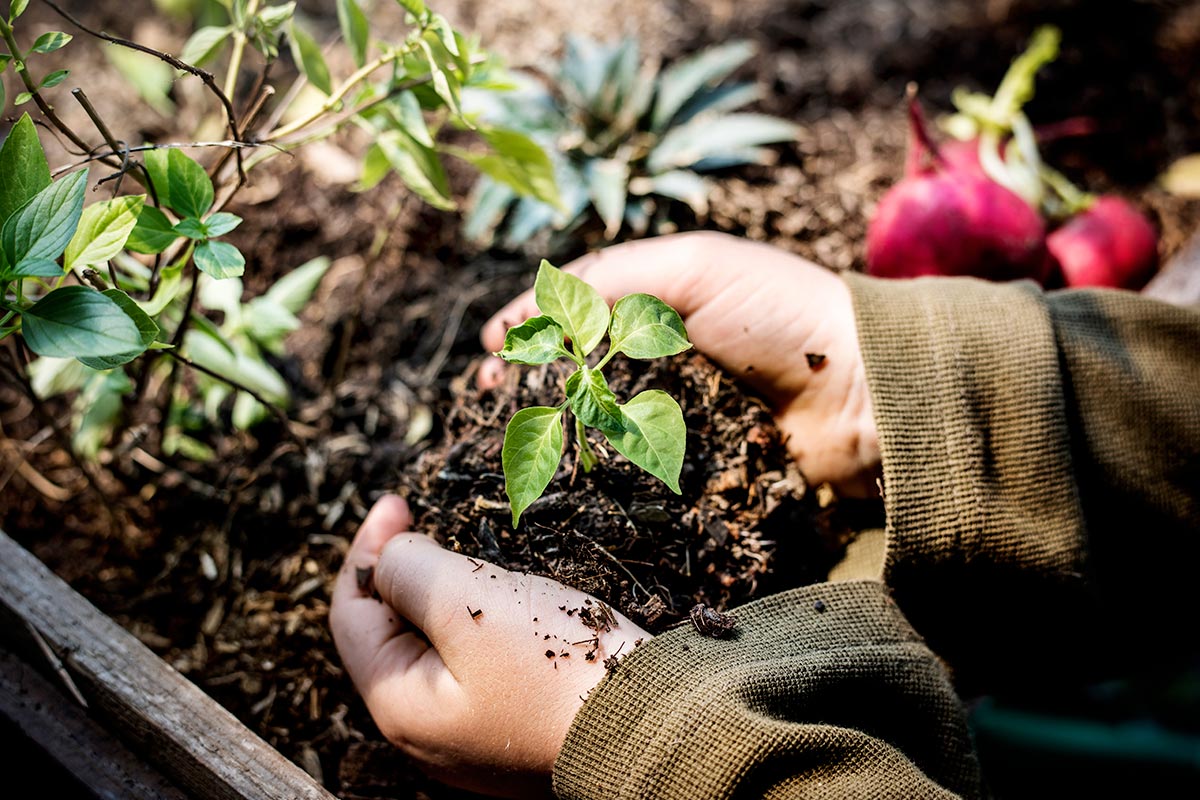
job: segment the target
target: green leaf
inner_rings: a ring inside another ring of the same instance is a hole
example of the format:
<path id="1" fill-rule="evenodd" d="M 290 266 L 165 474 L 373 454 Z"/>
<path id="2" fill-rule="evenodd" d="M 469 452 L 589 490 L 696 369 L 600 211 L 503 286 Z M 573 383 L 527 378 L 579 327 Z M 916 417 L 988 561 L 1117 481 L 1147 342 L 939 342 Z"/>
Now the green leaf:
<path id="1" fill-rule="evenodd" d="M 258 17 L 262 25 L 271 31 L 275 31 L 294 16 L 296 3 L 293 1 L 275 6 L 268 6 L 259 12 Z"/>
<path id="2" fill-rule="evenodd" d="M 179 57 L 183 62 L 199 67 L 203 66 L 215 58 L 225 43 L 230 40 L 232 29 L 227 26 L 205 26 L 196 30 L 186 42 Z"/>
<path id="3" fill-rule="evenodd" d="M 692 347 L 679 314 L 671 307 L 652 295 L 639 293 L 625 296 L 616 302 L 613 307 L 609 333 L 612 352 L 622 352 L 634 359 L 653 359 L 677 354 Z"/>
<path id="4" fill-rule="evenodd" d="M 543 259 L 540 265 L 535 282 L 535 298 L 540 310 L 560 324 L 580 355 L 585 356 L 593 350 L 603 337 L 609 322 L 609 309 L 603 298 L 594 288 L 575 276 L 561 271 Z"/>
<path id="5" fill-rule="evenodd" d="M 175 111 L 175 103 L 169 96 L 177 76 L 176 70 L 152 55 L 120 47 L 110 47 L 103 50 L 107 59 L 150 107 L 163 116 L 172 116 Z"/>
<path id="6" fill-rule="evenodd" d="M 22 313 L 22 331 L 29 348 L 39 355 L 57 357 L 113 356 L 142 348 L 142 336 L 134 322 L 114 300 L 98 292 L 83 286 L 65 286 L 50 293 Z"/>
<path id="7" fill-rule="evenodd" d="M 512 204 L 516 194 L 511 187 L 496 181 L 484 174 L 472 189 L 470 205 L 464 223 L 463 234 L 470 241 L 487 245 L 491 243 L 495 230 Z"/>
<path id="8" fill-rule="evenodd" d="M 204 169 L 194 160 L 177 148 L 149 150 L 145 157 L 145 164 L 155 188 L 158 199 L 182 217 L 202 218 L 211 207 L 215 198 L 213 186 Z"/>
<path id="9" fill-rule="evenodd" d="M 605 236 L 609 239 L 614 238 L 620 230 L 624 217 L 626 205 L 630 172 L 628 163 L 619 159 L 595 159 L 588 162 L 587 171 L 589 195 L 605 225 Z"/>
<path id="10" fill-rule="evenodd" d="M 664 70 L 660 78 L 657 96 L 651 118 L 652 130 L 662 131 L 675 115 L 702 87 L 720 82 L 750 58 L 754 52 L 753 44 L 746 41 L 736 41 L 707 49 Z"/>
<path id="11" fill-rule="evenodd" d="M 232 352 L 206 334 L 190 330 L 184 338 L 184 349 L 188 356 L 198 364 L 218 374 L 231 379 L 253 390 L 270 402 L 281 405 L 287 405 L 289 398 L 288 386 L 281 376 L 264 361 L 261 356 L 253 356 L 240 352 Z"/>
<path id="12" fill-rule="evenodd" d="M 604 86 L 605 78 L 609 71 L 609 53 L 601 43 L 580 36 L 568 35 L 564 55 L 561 64 L 558 83 L 569 96 L 574 95 L 573 99 L 576 104 L 588 109 L 594 109 Z"/>
<path id="13" fill-rule="evenodd" d="M 74 404 L 75 414 L 73 422 L 72 448 L 83 458 L 94 459 L 111 436 L 115 425 L 124 408 L 123 396 L 133 390 L 133 385 L 123 371 L 115 370 L 110 372 L 92 373 L 86 385 Z"/>
<path id="14" fill-rule="evenodd" d="M 387 156 L 377 142 L 371 144 L 364 157 L 363 162 L 362 172 L 354 186 L 354 190 L 360 192 L 368 191 L 378 185 L 391 171 L 392 166 Z"/>
<path id="15" fill-rule="evenodd" d="M 430 27 L 436 34 L 442 44 L 446 49 L 457 61 L 461 55 L 452 27 L 446 18 L 440 14 L 432 14 Z"/>
<path id="16" fill-rule="evenodd" d="M 731 112 L 760 99 L 761 93 L 756 83 L 736 83 L 703 90 L 695 95 L 676 115 L 673 122 L 677 125 L 682 124 L 702 115 L 708 117 L 721 113 Z"/>
<path id="17" fill-rule="evenodd" d="M 671 490 L 680 494 L 679 480 L 686 443 L 686 428 L 680 407 L 668 394 L 659 390 L 650 390 L 641 393 L 620 408 L 623 427 L 619 430 L 601 430 L 615 449 L 639 467 L 664 481 Z"/>
<path id="18" fill-rule="evenodd" d="M 711 186 L 709 180 L 689 170 L 673 170 L 653 176 L 643 184 L 639 181 L 631 182 L 631 191 L 637 194 L 656 194 L 684 202 L 698 215 L 702 216 L 708 213 L 708 197 Z M 635 183 L 644 186 L 644 191 L 634 191 Z"/>
<path id="19" fill-rule="evenodd" d="M 131 361 L 139 356 L 156 340 L 160 333 L 160 328 L 129 295 L 122 291 L 114 288 L 100 293 L 118 305 L 134 324 L 139 332 L 141 347 L 124 353 L 110 356 L 77 356 L 80 362 L 93 369 L 102 370 L 115 368 Z"/>
<path id="20" fill-rule="evenodd" d="M 401 6 L 419 20 L 421 20 L 427 12 L 426 6 L 423 0 L 396 0 Z"/>
<path id="21" fill-rule="evenodd" d="M 411 190 L 431 205 L 442 210 L 453 210 L 457 207 L 450 197 L 449 181 L 436 151 L 432 148 L 422 145 L 402 131 L 392 130 L 380 134 L 376 141 L 381 153 L 386 157 L 387 161 Z"/>
<path id="22" fill-rule="evenodd" d="M 36 40 L 30 52 L 38 53 L 51 53 L 62 48 L 72 40 L 72 36 L 63 32 L 57 31 L 52 31 L 41 34 Z"/>
<path id="23" fill-rule="evenodd" d="M 369 23 L 361 8 L 355 0 L 337 0 L 337 14 L 343 37 L 350 49 L 356 66 L 361 67 L 365 64 L 369 42 Z"/>
<path id="24" fill-rule="evenodd" d="M 311 84 L 328 96 L 334 91 L 328 66 L 316 41 L 292 20 L 289 28 L 291 48 L 294 61 L 300 68 Z"/>
<path id="25" fill-rule="evenodd" d="M 77 228 L 64 253 L 64 266 L 66 270 L 104 263 L 121 251 L 137 222 L 145 203 L 145 195 L 120 197 L 96 203 L 84 209 Z"/>
<path id="26" fill-rule="evenodd" d="M 22 91 L 14 98 L 13 105 L 15 106 L 19 106 L 29 102 L 33 97 L 32 93 L 26 91 Z"/>
<path id="27" fill-rule="evenodd" d="M 458 154 L 494 180 L 512 188 L 522 195 L 534 197 L 553 206 L 562 207 L 553 164 L 543 149 L 531 138 L 520 132 L 506 129 L 480 127 L 479 132 L 496 154 L 478 155 L 463 151 Z"/>
<path id="28" fill-rule="evenodd" d="M 0 74 L 3 74 L 7 69 L 13 58 L 11 54 L 0 52 Z"/>
<path id="29" fill-rule="evenodd" d="M 1036 73 L 1045 65 L 1053 61 L 1058 54 L 1062 34 L 1056 26 L 1044 25 L 1035 30 L 1025 51 L 1014 60 L 1002 80 L 991 102 L 991 120 L 1007 129 L 1011 128 L 1012 119 L 1034 95 Z"/>
<path id="30" fill-rule="evenodd" d="M 422 38 L 418 42 L 426 58 L 430 71 L 434 91 L 452 113 L 458 117 L 462 118 L 457 81 L 451 82 L 451 75 L 445 70 L 443 62 L 438 56 L 428 39 Z"/>
<path id="31" fill-rule="evenodd" d="M 11 0 L 10 5 L 9 21 L 10 23 L 19 17 L 25 10 L 28 5 L 29 0 Z"/>
<path id="32" fill-rule="evenodd" d="M 24 259 L 6 274 L 15 277 L 58 277 L 64 275 L 64 269 L 55 260 L 43 259 Z"/>
<path id="33" fill-rule="evenodd" d="M 70 70 L 62 69 L 51 72 L 44 77 L 39 85 L 39 89 L 45 89 L 52 88 L 62 83 L 68 76 Z"/>
<path id="34" fill-rule="evenodd" d="M 276 281 L 263 296 L 293 314 L 298 314 L 309 300 L 331 265 L 330 258 L 323 256 L 319 256 L 294 269 Z"/>
<path id="35" fill-rule="evenodd" d="M 0 151 L 0 225 L 7 221 L 12 214 L 52 182 L 48 164 L 38 138 L 35 126 L 26 112 L 11 129 Z"/>
<path id="36" fill-rule="evenodd" d="M 561 458 L 564 437 L 561 408 L 533 407 L 517 411 L 507 425 L 502 450 L 502 462 L 505 479 L 505 489 L 512 509 L 514 529 L 519 525 L 520 516 L 545 490 L 554 476 Z"/>
<path id="37" fill-rule="evenodd" d="M 219 237 L 228 234 L 238 227 L 243 222 L 242 218 L 234 214 L 226 212 L 218 212 L 211 215 L 204 220 L 205 227 L 208 229 L 208 235 L 213 238 Z"/>
<path id="38" fill-rule="evenodd" d="M 799 130 L 797 126 L 784 120 L 761 114 L 742 113 L 725 115 L 712 119 L 700 117 L 665 134 L 648 156 L 647 166 L 651 173 L 660 173 L 674 168 L 691 166 L 705 160 L 759 145 L 795 140 Z"/>
<path id="39" fill-rule="evenodd" d="M 222 279 L 241 276 L 244 272 L 245 260 L 240 251 L 233 245 L 223 242 L 203 241 L 198 244 L 193 254 L 194 263 L 201 271 L 216 279 Z"/>
<path id="40" fill-rule="evenodd" d="M 536 365 L 550 363 L 560 357 L 573 358 L 565 348 L 564 344 L 565 332 L 550 316 L 541 315 L 530 319 L 521 324 L 507 330 L 503 348 L 494 354 L 507 362 L 529 365 Z"/>
<path id="41" fill-rule="evenodd" d="M 192 217 L 188 217 L 183 219 L 174 226 L 174 232 L 189 239 L 196 240 L 206 240 L 212 235 L 207 224 L 200 220 Z"/>
<path id="42" fill-rule="evenodd" d="M 253 299 L 246 305 L 244 324 L 250 336 L 268 350 L 272 352 L 282 351 L 282 343 L 285 336 L 289 333 L 300 328 L 301 322 L 293 313 L 264 295 Z"/>
<path id="43" fill-rule="evenodd" d="M 565 384 L 566 393 L 573 412 L 583 424 L 603 431 L 610 430 L 622 430 L 623 420 L 615 395 L 609 388 L 601 371 L 583 367 L 569 376 Z"/>
<path id="44" fill-rule="evenodd" d="M 434 141 L 428 129 L 419 100 L 411 90 L 400 93 L 395 99 L 395 108 L 404 132 L 420 144 L 430 148 L 434 147 Z"/>
<path id="45" fill-rule="evenodd" d="M 87 381 L 91 373 L 79 362 L 72 358 L 39 357 L 30 363 L 28 368 L 31 386 L 36 397 L 45 399 L 80 389 Z"/>
<path id="46" fill-rule="evenodd" d="M 24 260 L 56 260 L 61 254 L 74 233 L 82 213 L 88 173 L 83 169 L 45 187 L 9 218 L 0 234 L 5 254 L 10 264 L 16 264 Z"/>
<path id="47" fill-rule="evenodd" d="M 125 244 L 127 250 L 144 254 L 157 254 L 165 250 L 179 237 L 168 217 L 160 210 L 153 206 L 147 205 L 142 208 L 136 224 Z"/>

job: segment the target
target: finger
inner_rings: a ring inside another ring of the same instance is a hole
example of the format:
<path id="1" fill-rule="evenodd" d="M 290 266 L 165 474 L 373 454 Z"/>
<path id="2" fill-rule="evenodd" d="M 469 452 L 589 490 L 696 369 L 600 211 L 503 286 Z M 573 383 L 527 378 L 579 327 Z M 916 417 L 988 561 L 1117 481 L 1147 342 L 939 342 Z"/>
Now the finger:
<path id="1" fill-rule="evenodd" d="M 480 365 L 476 375 L 476 384 L 481 389 L 493 389 L 502 383 L 505 373 L 506 365 L 501 359 L 494 357 L 487 357 Z"/>
<path id="2" fill-rule="evenodd" d="M 389 541 L 381 554 L 375 576 L 375 586 L 384 602 L 422 632 L 439 649 L 454 637 L 446 629 L 455 609 L 469 615 L 458 601 L 462 595 L 460 586 L 473 567 L 465 557 L 445 550 L 430 538 L 419 534 L 404 534 Z"/>
<path id="3" fill-rule="evenodd" d="M 372 590 L 373 574 L 386 543 L 411 525 L 411 516 L 405 502 L 398 497 L 386 496 L 374 505 L 356 534 L 335 584 L 330 615 L 330 625 L 344 664 L 356 682 L 366 678 L 366 668 L 389 641 L 404 631 L 404 622 L 393 609 L 381 602 Z"/>
<path id="4" fill-rule="evenodd" d="M 692 233 L 619 244 L 584 256 L 563 268 L 586 280 L 611 304 L 624 295 L 635 293 L 652 294 L 673 307 L 685 318 L 699 307 L 715 288 L 708 277 L 713 264 L 718 263 L 720 251 L 732 240 L 722 235 L 707 233 Z M 485 349 L 494 352 L 502 347 L 507 329 L 539 313 L 533 291 L 528 290 L 499 310 L 481 329 L 481 340 Z"/>

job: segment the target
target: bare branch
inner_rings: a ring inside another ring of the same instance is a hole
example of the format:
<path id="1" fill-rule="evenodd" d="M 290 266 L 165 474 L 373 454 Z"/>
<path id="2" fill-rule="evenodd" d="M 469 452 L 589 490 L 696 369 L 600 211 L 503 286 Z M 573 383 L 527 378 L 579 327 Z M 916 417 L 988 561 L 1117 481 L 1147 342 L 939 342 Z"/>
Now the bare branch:
<path id="1" fill-rule="evenodd" d="M 200 78 L 221 103 L 225 110 L 229 129 L 234 140 L 242 140 L 242 134 L 232 102 L 217 84 L 214 76 L 207 71 L 186 63 L 174 56 L 136 42 L 95 30 L 87 26 L 52 0 L 41 0 L 50 8 L 84 32 L 96 38 L 153 56 L 179 70 Z M 84 150 L 90 150 L 86 146 L 81 145 Z"/>

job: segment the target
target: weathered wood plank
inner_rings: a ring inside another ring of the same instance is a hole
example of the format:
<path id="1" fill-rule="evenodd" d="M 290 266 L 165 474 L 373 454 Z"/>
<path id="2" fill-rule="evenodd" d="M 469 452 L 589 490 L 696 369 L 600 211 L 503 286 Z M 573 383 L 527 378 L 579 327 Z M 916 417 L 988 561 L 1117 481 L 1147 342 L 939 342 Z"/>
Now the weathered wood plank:
<path id="1" fill-rule="evenodd" d="M 28 637 L 23 625 L 32 627 L 59 658 L 94 715 L 190 795 L 201 800 L 330 800 L 333 796 L 233 716 L 73 590 L 20 545 L 0 531 L 0 612 L 0 634 L 18 640 Z"/>
<path id="2" fill-rule="evenodd" d="M 5 717 L 56 764 L 75 779 L 93 800 L 187 800 L 186 796 L 143 760 L 134 754 L 87 714 L 75 701 L 65 696 L 30 665 L 6 650 L 0 647 L 0 717 Z"/>

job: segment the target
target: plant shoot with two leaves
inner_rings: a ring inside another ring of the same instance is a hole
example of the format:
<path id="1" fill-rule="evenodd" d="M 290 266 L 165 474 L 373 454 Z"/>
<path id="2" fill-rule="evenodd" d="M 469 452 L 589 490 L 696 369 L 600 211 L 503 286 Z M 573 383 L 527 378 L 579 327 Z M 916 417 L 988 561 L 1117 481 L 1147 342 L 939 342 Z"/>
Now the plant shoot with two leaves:
<path id="1" fill-rule="evenodd" d="M 577 277 L 561 271 L 543 259 L 535 281 L 535 299 L 542 314 L 508 330 L 499 357 L 511 363 L 541 366 L 565 357 L 578 367 L 564 382 L 566 400 L 557 407 L 532 407 L 519 410 L 507 424 L 501 456 L 514 527 L 518 526 L 521 514 L 543 493 L 557 471 L 563 450 L 567 409 L 574 417 L 580 464 L 589 472 L 598 461 L 586 435 L 586 427 L 596 428 L 617 452 L 659 479 L 677 494 L 687 434 L 678 402 L 661 390 L 643 391 L 622 405 L 610 389 L 601 369 L 617 354 L 644 360 L 674 355 L 692 347 L 678 312 L 649 294 L 633 294 L 620 298 L 611 309 L 596 290 Z M 592 367 L 586 360 L 608 333 L 609 351 Z"/>

